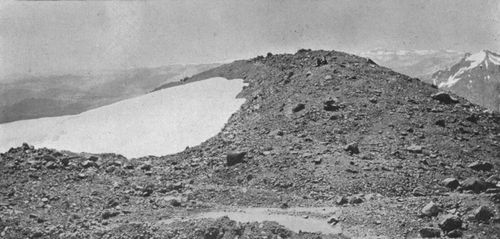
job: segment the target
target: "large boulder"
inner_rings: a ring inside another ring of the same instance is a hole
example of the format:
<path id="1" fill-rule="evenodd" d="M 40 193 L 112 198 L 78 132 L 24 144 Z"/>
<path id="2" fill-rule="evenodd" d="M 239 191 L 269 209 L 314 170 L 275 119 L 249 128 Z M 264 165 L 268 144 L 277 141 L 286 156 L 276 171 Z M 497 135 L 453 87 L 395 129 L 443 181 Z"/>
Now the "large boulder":
<path id="1" fill-rule="evenodd" d="M 494 216 L 494 211 L 490 208 L 486 206 L 481 206 L 475 210 L 474 211 L 474 218 L 479 221 L 482 221 L 487 222 L 491 218 Z"/>
<path id="2" fill-rule="evenodd" d="M 407 150 L 408 151 L 412 153 L 422 153 L 423 151 L 423 147 L 421 146 L 416 145 L 412 145 L 406 148 Z"/>
<path id="3" fill-rule="evenodd" d="M 489 171 L 493 169 L 493 165 L 492 164 L 488 162 L 483 162 L 477 161 L 468 165 L 468 167 L 474 170 L 479 171 Z"/>
<path id="4" fill-rule="evenodd" d="M 451 189 L 452 190 L 456 189 L 460 185 L 459 181 L 455 178 L 447 178 L 445 179 L 441 182 L 443 186 L 447 186 L 446 187 Z"/>
<path id="5" fill-rule="evenodd" d="M 441 229 L 445 232 L 449 232 L 453 230 L 458 229 L 462 227 L 462 221 L 459 216 L 449 214 L 447 215 L 445 215 L 442 220 L 438 224 Z"/>
<path id="6" fill-rule="evenodd" d="M 305 109 L 305 104 L 301 103 L 296 104 L 292 109 L 292 112 L 295 113 L 300 111 L 304 109 Z"/>
<path id="7" fill-rule="evenodd" d="M 357 143 L 354 142 L 349 144 L 344 147 L 344 150 L 350 153 L 351 154 L 359 154 L 360 152 L 359 148 Z"/>
<path id="8" fill-rule="evenodd" d="M 441 237 L 441 231 L 439 228 L 429 227 L 424 227 L 419 230 L 419 233 L 422 238 L 437 238 Z"/>
<path id="9" fill-rule="evenodd" d="M 449 94 L 445 92 L 439 92 L 430 96 L 432 97 L 432 98 L 439 101 L 444 104 L 454 104 L 460 102 L 455 98 L 453 97 Z"/>
<path id="10" fill-rule="evenodd" d="M 429 202 L 424 208 L 422 208 L 421 212 L 423 216 L 427 216 L 431 217 L 433 216 L 437 216 L 440 211 L 442 211 L 441 207 L 437 204 L 433 202 Z"/>
<path id="11" fill-rule="evenodd" d="M 475 177 L 471 177 L 466 179 L 460 183 L 463 190 L 470 190 L 476 193 L 479 193 L 485 191 L 489 186 L 489 184 L 483 180 L 479 178 Z"/>
<path id="12" fill-rule="evenodd" d="M 244 162 L 244 158 L 246 154 L 246 152 L 231 152 L 227 154 L 226 160 L 226 164 L 227 166 L 231 166 Z"/>

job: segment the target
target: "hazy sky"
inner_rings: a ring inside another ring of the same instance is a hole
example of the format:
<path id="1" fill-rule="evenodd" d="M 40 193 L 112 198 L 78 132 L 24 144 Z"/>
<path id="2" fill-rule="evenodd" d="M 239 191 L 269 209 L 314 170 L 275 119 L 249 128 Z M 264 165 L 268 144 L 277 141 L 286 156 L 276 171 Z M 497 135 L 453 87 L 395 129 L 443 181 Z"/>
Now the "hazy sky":
<path id="1" fill-rule="evenodd" d="M 395 50 L 404 49 L 451 49 L 463 51 L 477 51 L 483 49 L 500 50 L 500 1 L 473 0 L 433 0 L 407 1 L 399 0 L 331 1 L 313 0 L 281 1 L 277 0 L 261 1 L 213 1 L 140 1 L 10 2 L 2 0 L 0 4 L 0 76 L 13 73 L 52 73 L 165 65 L 179 63 L 210 63 L 252 57 L 269 52 L 295 52 L 298 48 L 333 49 L 351 52 L 382 48 Z"/>

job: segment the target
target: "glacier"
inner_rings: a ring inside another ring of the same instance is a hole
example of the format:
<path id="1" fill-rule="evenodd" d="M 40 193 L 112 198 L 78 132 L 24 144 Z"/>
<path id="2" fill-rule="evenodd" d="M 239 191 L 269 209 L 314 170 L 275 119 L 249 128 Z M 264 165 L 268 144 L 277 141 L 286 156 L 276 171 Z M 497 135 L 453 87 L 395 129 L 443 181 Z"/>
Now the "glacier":
<path id="1" fill-rule="evenodd" d="M 44 147 L 77 152 L 102 153 L 117 153 L 129 157 L 138 157 L 152 155 L 158 156 L 180 152 L 188 146 L 195 146 L 216 135 L 223 127 L 231 115 L 239 109 L 246 99 L 235 98 L 245 85 L 242 79 L 228 79 L 217 77 L 156 91 L 136 98 L 129 99 L 74 115 L 26 120 L 0 124 L 0 151 L 5 152 L 11 147 L 20 146 L 24 141 L 37 147 Z"/>

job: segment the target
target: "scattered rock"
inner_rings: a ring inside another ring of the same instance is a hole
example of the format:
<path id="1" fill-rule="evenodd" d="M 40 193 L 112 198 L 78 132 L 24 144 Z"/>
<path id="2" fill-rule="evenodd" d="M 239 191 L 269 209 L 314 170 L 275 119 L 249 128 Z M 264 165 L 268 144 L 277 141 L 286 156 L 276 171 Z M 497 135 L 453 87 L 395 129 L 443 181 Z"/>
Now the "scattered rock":
<path id="1" fill-rule="evenodd" d="M 281 209 L 285 209 L 289 208 L 289 207 L 288 203 L 285 202 L 281 204 L 280 207 Z"/>
<path id="2" fill-rule="evenodd" d="M 95 167 L 93 168 L 98 168 L 98 164 L 96 162 L 88 160 L 86 160 L 82 162 L 81 165 L 82 167 L 86 168 Z"/>
<path id="3" fill-rule="evenodd" d="M 303 110 L 304 108 L 305 110 L 305 104 L 301 103 L 299 103 L 293 107 L 292 110 L 293 113 L 296 113 Z"/>
<path id="4" fill-rule="evenodd" d="M 94 162 L 95 162 L 99 160 L 100 159 L 96 156 L 91 156 L 87 159 Z"/>
<path id="5" fill-rule="evenodd" d="M 339 196 L 335 201 L 337 205 L 343 205 L 347 203 L 348 203 L 348 198 L 344 196 Z"/>
<path id="6" fill-rule="evenodd" d="M 441 237 L 441 230 L 437 228 L 431 227 L 424 227 L 419 230 L 419 233 L 422 238 L 437 238 Z"/>
<path id="7" fill-rule="evenodd" d="M 439 212 L 443 211 L 442 210 L 441 207 L 437 204 L 433 202 L 429 202 L 424 208 L 422 208 L 421 212 L 423 216 L 428 216 L 432 217 L 433 216 L 437 216 Z"/>
<path id="8" fill-rule="evenodd" d="M 462 189 L 465 190 L 470 190 L 476 193 L 479 193 L 486 190 L 488 188 L 489 184 L 483 180 L 476 177 L 472 177 L 466 179 L 460 183 Z"/>
<path id="9" fill-rule="evenodd" d="M 47 169 L 55 169 L 59 167 L 57 163 L 50 161 L 52 162 L 48 162 L 46 165 Z"/>
<path id="10" fill-rule="evenodd" d="M 322 163 L 322 158 L 321 157 L 317 157 L 312 160 L 314 164 L 318 165 Z"/>
<path id="11" fill-rule="evenodd" d="M 475 114 L 473 114 L 469 116 L 465 119 L 468 121 L 473 123 L 477 123 L 478 119 L 479 121 L 479 116 Z"/>
<path id="12" fill-rule="evenodd" d="M 43 236 L 44 235 L 42 231 L 38 230 L 34 231 L 31 235 L 31 238 L 39 238 Z"/>
<path id="13" fill-rule="evenodd" d="M 486 206 L 480 206 L 480 207 L 475 210 L 474 209 L 473 215 L 474 213 L 474 218 L 479 221 L 483 221 L 486 222 L 490 220 L 494 215 L 494 211 L 490 208 Z"/>
<path id="14" fill-rule="evenodd" d="M 360 152 L 359 148 L 357 143 L 354 142 L 349 144 L 344 147 L 344 150 L 350 153 L 351 154 L 359 154 Z"/>
<path id="15" fill-rule="evenodd" d="M 64 157 L 60 159 L 60 163 L 64 166 L 68 166 L 71 159 L 70 157 Z"/>
<path id="16" fill-rule="evenodd" d="M 474 170 L 479 171 L 489 171 L 493 169 L 493 165 L 492 164 L 488 162 L 483 162 L 477 161 L 468 165 L 468 167 Z"/>
<path id="17" fill-rule="evenodd" d="M 56 162 L 57 160 L 54 156 L 50 155 L 45 155 L 41 158 L 45 161 L 48 162 Z"/>
<path id="18" fill-rule="evenodd" d="M 413 195 L 418 197 L 420 196 L 424 196 L 426 195 L 426 191 L 425 188 L 421 187 L 416 187 L 412 192 Z"/>
<path id="19" fill-rule="evenodd" d="M 458 229 L 462 227 L 462 221 L 458 216 L 449 214 L 447 215 L 445 215 L 438 225 L 444 232 L 449 232 L 455 229 Z"/>
<path id="20" fill-rule="evenodd" d="M 354 196 L 349 197 L 349 203 L 352 204 L 359 204 L 363 202 L 363 198 L 357 195 L 352 195 Z"/>
<path id="21" fill-rule="evenodd" d="M 438 120 L 434 123 L 437 125 L 441 127 L 446 127 L 446 121 L 442 119 Z"/>
<path id="22" fill-rule="evenodd" d="M 152 166 L 150 162 L 146 162 L 142 164 L 139 168 L 140 169 L 146 171 L 150 171 L 152 168 Z"/>
<path id="23" fill-rule="evenodd" d="M 328 100 L 324 102 L 323 103 L 323 109 L 326 111 L 337 111 L 341 109 L 341 107 L 337 102 L 336 100 L 330 99 L 332 100 Z"/>
<path id="24" fill-rule="evenodd" d="M 408 151 L 412 153 L 422 153 L 423 151 L 423 147 L 421 146 L 416 145 L 412 145 L 406 148 L 407 150 Z"/>
<path id="25" fill-rule="evenodd" d="M 105 218 L 105 220 L 116 216 L 120 214 L 119 213 L 118 211 L 113 211 L 107 210 L 103 212 L 101 216 L 104 220 Z"/>
<path id="26" fill-rule="evenodd" d="M 123 167 L 125 169 L 132 170 L 136 167 L 132 164 L 128 163 L 124 164 Z"/>
<path id="27" fill-rule="evenodd" d="M 179 200 L 175 199 L 171 199 L 170 201 L 170 205 L 174 207 L 178 207 L 182 206 L 181 202 Z"/>
<path id="28" fill-rule="evenodd" d="M 270 132 L 269 131 L 269 135 L 274 136 L 283 136 L 284 134 L 284 132 L 280 130 L 274 130 Z"/>
<path id="29" fill-rule="evenodd" d="M 439 92 L 430 96 L 432 97 L 432 98 L 441 102 L 441 103 L 448 104 L 454 104 L 460 102 L 455 98 L 451 96 L 451 95 L 445 92 Z"/>
<path id="30" fill-rule="evenodd" d="M 227 154 L 226 160 L 226 164 L 227 166 L 231 166 L 244 162 L 244 158 L 246 154 L 246 152 L 231 152 Z"/>
<path id="31" fill-rule="evenodd" d="M 463 236 L 463 234 L 462 230 L 458 229 L 455 229 L 451 231 L 446 234 L 446 236 L 448 236 L 450 238 L 459 238 Z"/>
<path id="32" fill-rule="evenodd" d="M 460 185 L 459 181 L 455 178 L 447 178 L 442 181 L 442 185 L 447 187 L 448 188 L 452 189 L 450 190 L 455 190 L 459 185 L 460 187 Z"/>
<path id="33" fill-rule="evenodd" d="M 493 175 L 489 177 L 485 180 L 488 184 L 489 183 L 493 185 L 497 185 L 500 181 L 500 177 L 496 175 Z"/>
<path id="34" fill-rule="evenodd" d="M 320 57 L 322 58 L 317 58 L 316 61 L 316 67 L 320 67 L 320 66 L 328 64 L 328 63 L 325 57 Z"/>
<path id="35" fill-rule="evenodd" d="M 339 222 L 340 222 L 340 220 L 337 216 L 333 215 L 335 216 L 331 216 L 327 221 L 328 224 L 335 225 Z"/>

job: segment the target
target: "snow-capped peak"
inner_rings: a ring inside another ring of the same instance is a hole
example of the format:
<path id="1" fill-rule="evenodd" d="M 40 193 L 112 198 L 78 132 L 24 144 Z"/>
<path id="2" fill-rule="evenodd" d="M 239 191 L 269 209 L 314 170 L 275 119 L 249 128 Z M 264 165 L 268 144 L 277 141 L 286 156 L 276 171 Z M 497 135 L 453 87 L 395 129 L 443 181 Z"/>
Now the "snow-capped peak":
<path id="1" fill-rule="evenodd" d="M 466 53 L 463 59 L 458 64 L 453 67 L 457 70 L 452 74 L 450 75 L 446 81 L 439 83 L 438 87 L 450 87 L 454 85 L 466 75 L 469 74 L 470 76 L 470 71 L 478 67 L 483 67 L 486 69 L 493 66 L 500 66 L 500 55 L 495 53 L 488 50 L 482 50 L 474 54 Z M 459 66 L 458 70 L 457 66 Z M 433 80 L 436 81 L 436 79 Z"/>
<path id="2" fill-rule="evenodd" d="M 500 55 L 499 55 L 488 50 L 481 50 L 480 52 L 473 54 L 467 54 L 465 57 L 465 61 L 467 61 L 471 62 L 470 65 L 471 68 L 476 67 L 485 61 L 485 65 L 486 64 L 490 63 L 496 65 L 500 65 Z"/>

